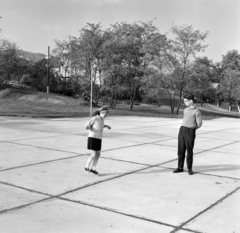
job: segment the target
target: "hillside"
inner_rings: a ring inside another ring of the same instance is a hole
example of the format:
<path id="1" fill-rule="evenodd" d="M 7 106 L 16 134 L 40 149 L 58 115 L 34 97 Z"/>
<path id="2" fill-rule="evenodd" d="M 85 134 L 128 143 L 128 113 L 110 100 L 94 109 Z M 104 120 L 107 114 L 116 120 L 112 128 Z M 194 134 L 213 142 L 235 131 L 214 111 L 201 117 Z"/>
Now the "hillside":
<path id="1" fill-rule="evenodd" d="M 47 94 L 42 92 L 38 92 L 31 90 L 9 87 L 5 89 L 0 91 L 0 99 L 22 100 L 26 100 L 30 101 L 35 102 L 50 104 L 62 105 L 67 106 L 73 106 L 79 104 L 79 101 L 73 98 L 65 96 L 53 94 Z"/>
<path id="2" fill-rule="evenodd" d="M 10 86 L 6 87 L 0 86 L 0 116 L 43 117 L 88 117 L 90 114 L 90 110 L 89 106 L 83 106 L 83 100 L 65 96 L 55 94 L 40 92 L 23 88 L 11 87 Z M 169 104 L 168 106 L 167 101 L 164 97 L 164 100 L 160 103 L 162 104 L 166 101 L 165 105 L 160 106 L 141 103 L 140 105 L 134 105 L 133 110 L 129 112 L 129 105 L 125 104 L 121 104 L 117 105 L 114 109 L 111 109 L 111 115 L 120 116 L 140 116 L 159 117 L 178 118 L 182 118 L 182 111 L 184 107 L 182 105 L 178 115 L 171 114 Z M 202 113 L 203 119 L 209 119 L 221 117 L 229 117 L 240 118 L 240 114 L 219 110 L 211 106 L 207 105 L 202 108 L 200 108 Z"/>
<path id="3" fill-rule="evenodd" d="M 8 87 L 4 89 L 0 89 L 0 115 L 5 116 L 19 116 L 42 117 L 77 117 L 75 116 L 81 117 L 89 115 L 89 108 L 83 108 L 81 105 L 81 100 L 75 99 L 70 97 L 53 94 L 49 94 L 41 92 L 37 92 L 32 90 L 23 89 L 19 88 Z"/>
<path id="4" fill-rule="evenodd" d="M 46 56 L 45 54 L 39 53 L 35 53 L 22 50 L 17 50 L 17 54 L 20 56 L 22 56 L 22 57 L 35 63 L 45 58 Z"/>

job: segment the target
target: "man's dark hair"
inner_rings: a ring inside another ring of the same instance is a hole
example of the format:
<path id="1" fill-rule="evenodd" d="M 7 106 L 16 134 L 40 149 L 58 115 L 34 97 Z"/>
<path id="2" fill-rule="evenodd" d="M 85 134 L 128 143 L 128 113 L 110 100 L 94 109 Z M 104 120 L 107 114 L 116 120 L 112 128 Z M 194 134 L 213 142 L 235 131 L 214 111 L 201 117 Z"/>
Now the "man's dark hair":
<path id="1" fill-rule="evenodd" d="M 193 100 L 194 102 L 194 95 L 187 93 L 189 94 L 186 94 L 182 97 L 185 99 L 189 100 Z"/>

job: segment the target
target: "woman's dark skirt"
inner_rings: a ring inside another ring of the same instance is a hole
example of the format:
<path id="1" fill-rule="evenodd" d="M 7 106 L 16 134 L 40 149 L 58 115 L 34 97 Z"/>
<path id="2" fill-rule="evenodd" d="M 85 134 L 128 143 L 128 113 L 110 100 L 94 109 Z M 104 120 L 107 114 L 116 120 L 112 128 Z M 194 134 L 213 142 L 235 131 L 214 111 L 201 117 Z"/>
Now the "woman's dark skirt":
<path id="1" fill-rule="evenodd" d="M 102 140 L 100 139 L 89 137 L 88 138 L 87 149 L 96 151 L 100 151 L 101 149 Z"/>

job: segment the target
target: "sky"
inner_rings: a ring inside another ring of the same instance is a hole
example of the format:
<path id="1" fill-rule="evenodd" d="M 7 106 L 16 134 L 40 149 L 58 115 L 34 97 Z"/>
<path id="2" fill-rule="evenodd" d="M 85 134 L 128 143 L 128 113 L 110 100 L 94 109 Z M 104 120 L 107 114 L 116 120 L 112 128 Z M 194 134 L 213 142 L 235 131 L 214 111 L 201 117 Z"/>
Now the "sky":
<path id="1" fill-rule="evenodd" d="M 108 29 L 112 24 L 123 22 L 131 23 L 140 21 L 144 22 L 153 21 L 154 26 L 158 28 L 160 33 L 165 34 L 171 39 L 170 30 L 172 26 L 192 25 L 193 29 L 202 32 L 209 32 L 208 36 L 204 43 L 209 45 L 203 54 L 196 54 L 200 56 L 206 56 L 214 62 L 220 62 L 222 58 L 229 51 L 235 49 L 240 51 L 240 0 L 0 0 L 0 29 L 2 29 L 0 36 L 16 43 L 19 48 L 27 51 L 47 54 L 47 50 L 49 45 L 51 50 L 55 47 L 55 39 L 60 40 L 68 40 L 68 36 L 78 36 L 81 29 L 89 23 L 100 23 L 103 29 Z"/>

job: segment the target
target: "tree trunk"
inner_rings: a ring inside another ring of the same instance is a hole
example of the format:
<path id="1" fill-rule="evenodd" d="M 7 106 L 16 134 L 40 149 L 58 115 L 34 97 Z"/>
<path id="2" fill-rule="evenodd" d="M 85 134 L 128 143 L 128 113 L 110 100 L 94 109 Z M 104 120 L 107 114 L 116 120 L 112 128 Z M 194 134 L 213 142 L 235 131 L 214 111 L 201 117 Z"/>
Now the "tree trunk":
<path id="1" fill-rule="evenodd" d="M 63 95 L 65 95 L 66 87 L 66 76 L 64 79 L 64 86 L 63 84 L 64 88 L 63 91 Z"/>
<path id="2" fill-rule="evenodd" d="M 237 109 L 240 114 L 240 107 L 238 101 L 236 100 Z"/>
<path id="3" fill-rule="evenodd" d="M 174 103 L 172 99 L 172 95 L 170 93 L 169 97 L 169 101 L 172 115 L 174 112 Z"/>
<path id="4" fill-rule="evenodd" d="M 201 108 L 203 105 L 203 93 L 201 96 Z"/>
<path id="5" fill-rule="evenodd" d="M 228 111 L 231 112 L 232 108 L 232 104 L 229 104 Z"/>
<path id="6" fill-rule="evenodd" d="M 179 97 L 179 101 L 176 113 L 176 115 L 178 115 L 181 104 L 182 92 L 182 90 L 180 90 Z"/>
<path id="7" fill-rule="evenodd" d="M 137 90 L 137 87 L 134 91 L 134 92 L 131 99 L 130 106 L 129 110 L 132 111 L 135 98 Z"/>
<path id="8" fill-rule="evenodd" d="M 111 102 L 110 101 L 110 106 L 113 107 L 114 99 L 114 95 L 112 95 Z"/>
<path id="9" fill-rule="evenodd" d="M 114 100 L 115 94 L 115 92 L 113 88 L 112 90 L 112 94 L 110 104 L 111 107 L 113 107 Z"/>
<path id="10" fill-rule="evenodd" d="M 172 100 L 173 98 L 172 102 L 172 106 L 173 110 L 172 109 L 172 114 L 174 114 L 175 104 L 175 92 L 174 92 L 173 96 Z"/>
<path id="11" fill-rule="evenodd" d="M 95 99 L 95 104 L 98 105 L 99 97 L 99 91 L 97 91 Z"/>
<path id="12" fill-rule="evenodd" d="M 118 100 L 116 96 L 115 95 L 114 103 L 113 104 L 114 109 L 115 108 Z"/>

